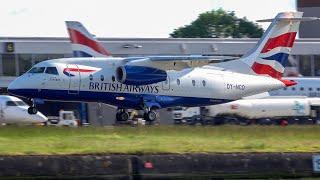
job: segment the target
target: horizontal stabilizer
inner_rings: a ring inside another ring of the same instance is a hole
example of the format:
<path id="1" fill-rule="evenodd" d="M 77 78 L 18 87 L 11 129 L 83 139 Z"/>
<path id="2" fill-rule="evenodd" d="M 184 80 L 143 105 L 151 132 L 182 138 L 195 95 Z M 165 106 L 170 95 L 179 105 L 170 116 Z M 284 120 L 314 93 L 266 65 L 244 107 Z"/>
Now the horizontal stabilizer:
<path id="1" fill-rule="evenodd" d="M 275 18 L 277 19 L 275 20 L 282 21 L 311 21 L 320 20 L 320 18 L 316 17 L 302 17 L 300 18 Z M 276 19 L 262 19 L 264 20 L 257 20 L 257 22 L 272 22 L 272 21 Z"/>

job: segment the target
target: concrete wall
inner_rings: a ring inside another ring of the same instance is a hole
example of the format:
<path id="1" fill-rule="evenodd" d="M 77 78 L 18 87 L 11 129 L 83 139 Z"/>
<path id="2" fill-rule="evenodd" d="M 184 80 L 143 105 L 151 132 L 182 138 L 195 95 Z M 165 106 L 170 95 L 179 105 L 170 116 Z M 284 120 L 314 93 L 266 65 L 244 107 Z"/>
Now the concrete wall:
<path id="1" fill-rule="evenodd" d="M 150 155 L 82 155 L 48 156 L 0 156 L 0 178 L 45 178 L 84 178 L 129 179 L 164 179 L 173 178 L 188 179 L 195 178 L 199 179 L 226 178 L 247 178 L 254 179 L 259 178 L 263 179 L 270 178 L 289 178 L 312 177 L 320 177 L 320 174 L 313 171 L 313 162 L 312 158 L 315 153 L 243 153 L 213 154 L 182 154 Z"/>

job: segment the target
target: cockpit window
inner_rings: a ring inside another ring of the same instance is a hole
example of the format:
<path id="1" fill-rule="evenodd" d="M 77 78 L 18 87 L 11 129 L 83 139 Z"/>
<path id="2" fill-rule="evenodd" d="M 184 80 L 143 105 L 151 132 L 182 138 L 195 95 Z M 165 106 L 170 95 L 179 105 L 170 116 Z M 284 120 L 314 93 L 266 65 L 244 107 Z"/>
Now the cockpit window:
<path id="1" fill-rule="evenodd" d="M 45 73 L 49 74 L 58 75 L 58 72 L 56 67 L 47 67 Z"/>
<path id="2" fill-rule="evenodd" d="M 45 69 L 45 67 L 33 67 L 32 69 L 27 72 L 29 73 L 43 73 Z"/>
<path id="3" fill-rule="evenodd" d="M 6 104 L 8 106 L 26 106 L 27 104 L 22 101 L 7 101 Z"/>

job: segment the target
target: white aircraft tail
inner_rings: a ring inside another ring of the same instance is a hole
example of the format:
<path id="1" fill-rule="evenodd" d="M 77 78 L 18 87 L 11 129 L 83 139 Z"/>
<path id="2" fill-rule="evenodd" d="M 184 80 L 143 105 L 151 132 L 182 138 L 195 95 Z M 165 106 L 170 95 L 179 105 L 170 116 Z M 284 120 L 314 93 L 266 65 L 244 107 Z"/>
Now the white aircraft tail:
<path id="1" fill-rule="evenodd" d="M 104 57 L 111 56 L 111 55 L 98 41 L 93 35 L 89 33 L 89 32 L 80 22 L 74 21 L 66 21 L 66 25 L 68 30 L 70 40 L 72 45 L 72 49 L 74 57 Z"/>
<path id="2" fill-rule="evenodd" d="M 271 21 L 271 24 L 255 47 L 250 52 L 243 56 L 240 60 L 246 63 L 257 74 L 262 75 L 266 75 L 270 76 L 274 78 L 281 79 L 285 67 L 288 61 L 288 57 L 290 53 L 294 43 L 297 33 L 299 29 L 300 21 L 304 19 L 302 18 L 303 12 L 283 12 L 285 13 L 280 13 L 273 19 L 262 20 L 259 22 L 267 22 Z"/>
<path id="3" fill-rule="evenodd" d="M 299 27 L 301 21 L 307 21 L 316 20 L 319 18 L 311 17 L 306 17 L 302 18 L 303 12 L 284 12 L 280 13 L 273 19 L 260 20 L 260 22 L 272 22 L 257 44 L 253 49 L 246 54 L 240 58 L 238 62 L 232 61 L 224 63 L 218 63 L 217 66 L 233 71 L 242 73 L 269 76 L 277 79 L 281 79 L 286 65 L 288 61 L 288 57 L 290 53 L 294 43 Z"/>

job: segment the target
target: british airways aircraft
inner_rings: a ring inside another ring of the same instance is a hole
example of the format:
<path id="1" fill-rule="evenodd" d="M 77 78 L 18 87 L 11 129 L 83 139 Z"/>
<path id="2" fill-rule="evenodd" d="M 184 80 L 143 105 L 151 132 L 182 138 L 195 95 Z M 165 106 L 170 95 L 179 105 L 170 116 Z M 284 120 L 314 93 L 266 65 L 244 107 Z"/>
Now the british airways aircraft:
<path id="1" fill-rule="evenodd" d="M 235 61 L 223 62 L 216 65 L 191 68 L 182 68 L 178 70 L 174 68 L 176 63 L 190 61 L 201 61 L 206 60 L 210 61 L 213 57 L 193 56 L 156 56 L 125 58 L 110 57 L 106 58 L 67 58 L 50 60 L 38 63 L 26 73 L 18 78 L 9 85 L 8 90 L 10 94 L 25 97 L 34 100 L 42 99 L 56 101 L 74 101 L 101 102 L 116 106 L 123 110 L 117 113 L 118 120 L 124 120 L 128 117 L 127 108 L 144 110 L 146 121 L 154 121 L 158 117 L 156 109 L 177 106 L 205 106 L 223 103 L 235 100 L 248 96 L 295 85 L 295 82 L 282 79 L 282 74 L 297 33 L 302 17 L 303 12 L 285 12 L 277 15 L 255 48 L 246 55 Z M 36 106 L 31 106 L 28 111 L 32 114 L 37 112 Z"/>
<path id="2" fill-rule="evenodd" d="M 111 57 L 112 55 L 109 50 L 105 49 L 101 43 L 79 22 L 75 21 L 66 21 L 66 26 L 68 31 L 74 57 Z M 297 96 L 320 97 L 320 78 L 310 77 L 285 77 L 282 79 L 290 80 L 296 82 L 298 85 L 287 88 L 287 87 L 266 93 L 261 94 L 257 97 L 264 96 Z M 208 63 L 207 61 L 202 63 Z M 91 39 L 90 40 L 85 39 Z M 253 96 L 256 97 L 258 96 Z"/>

